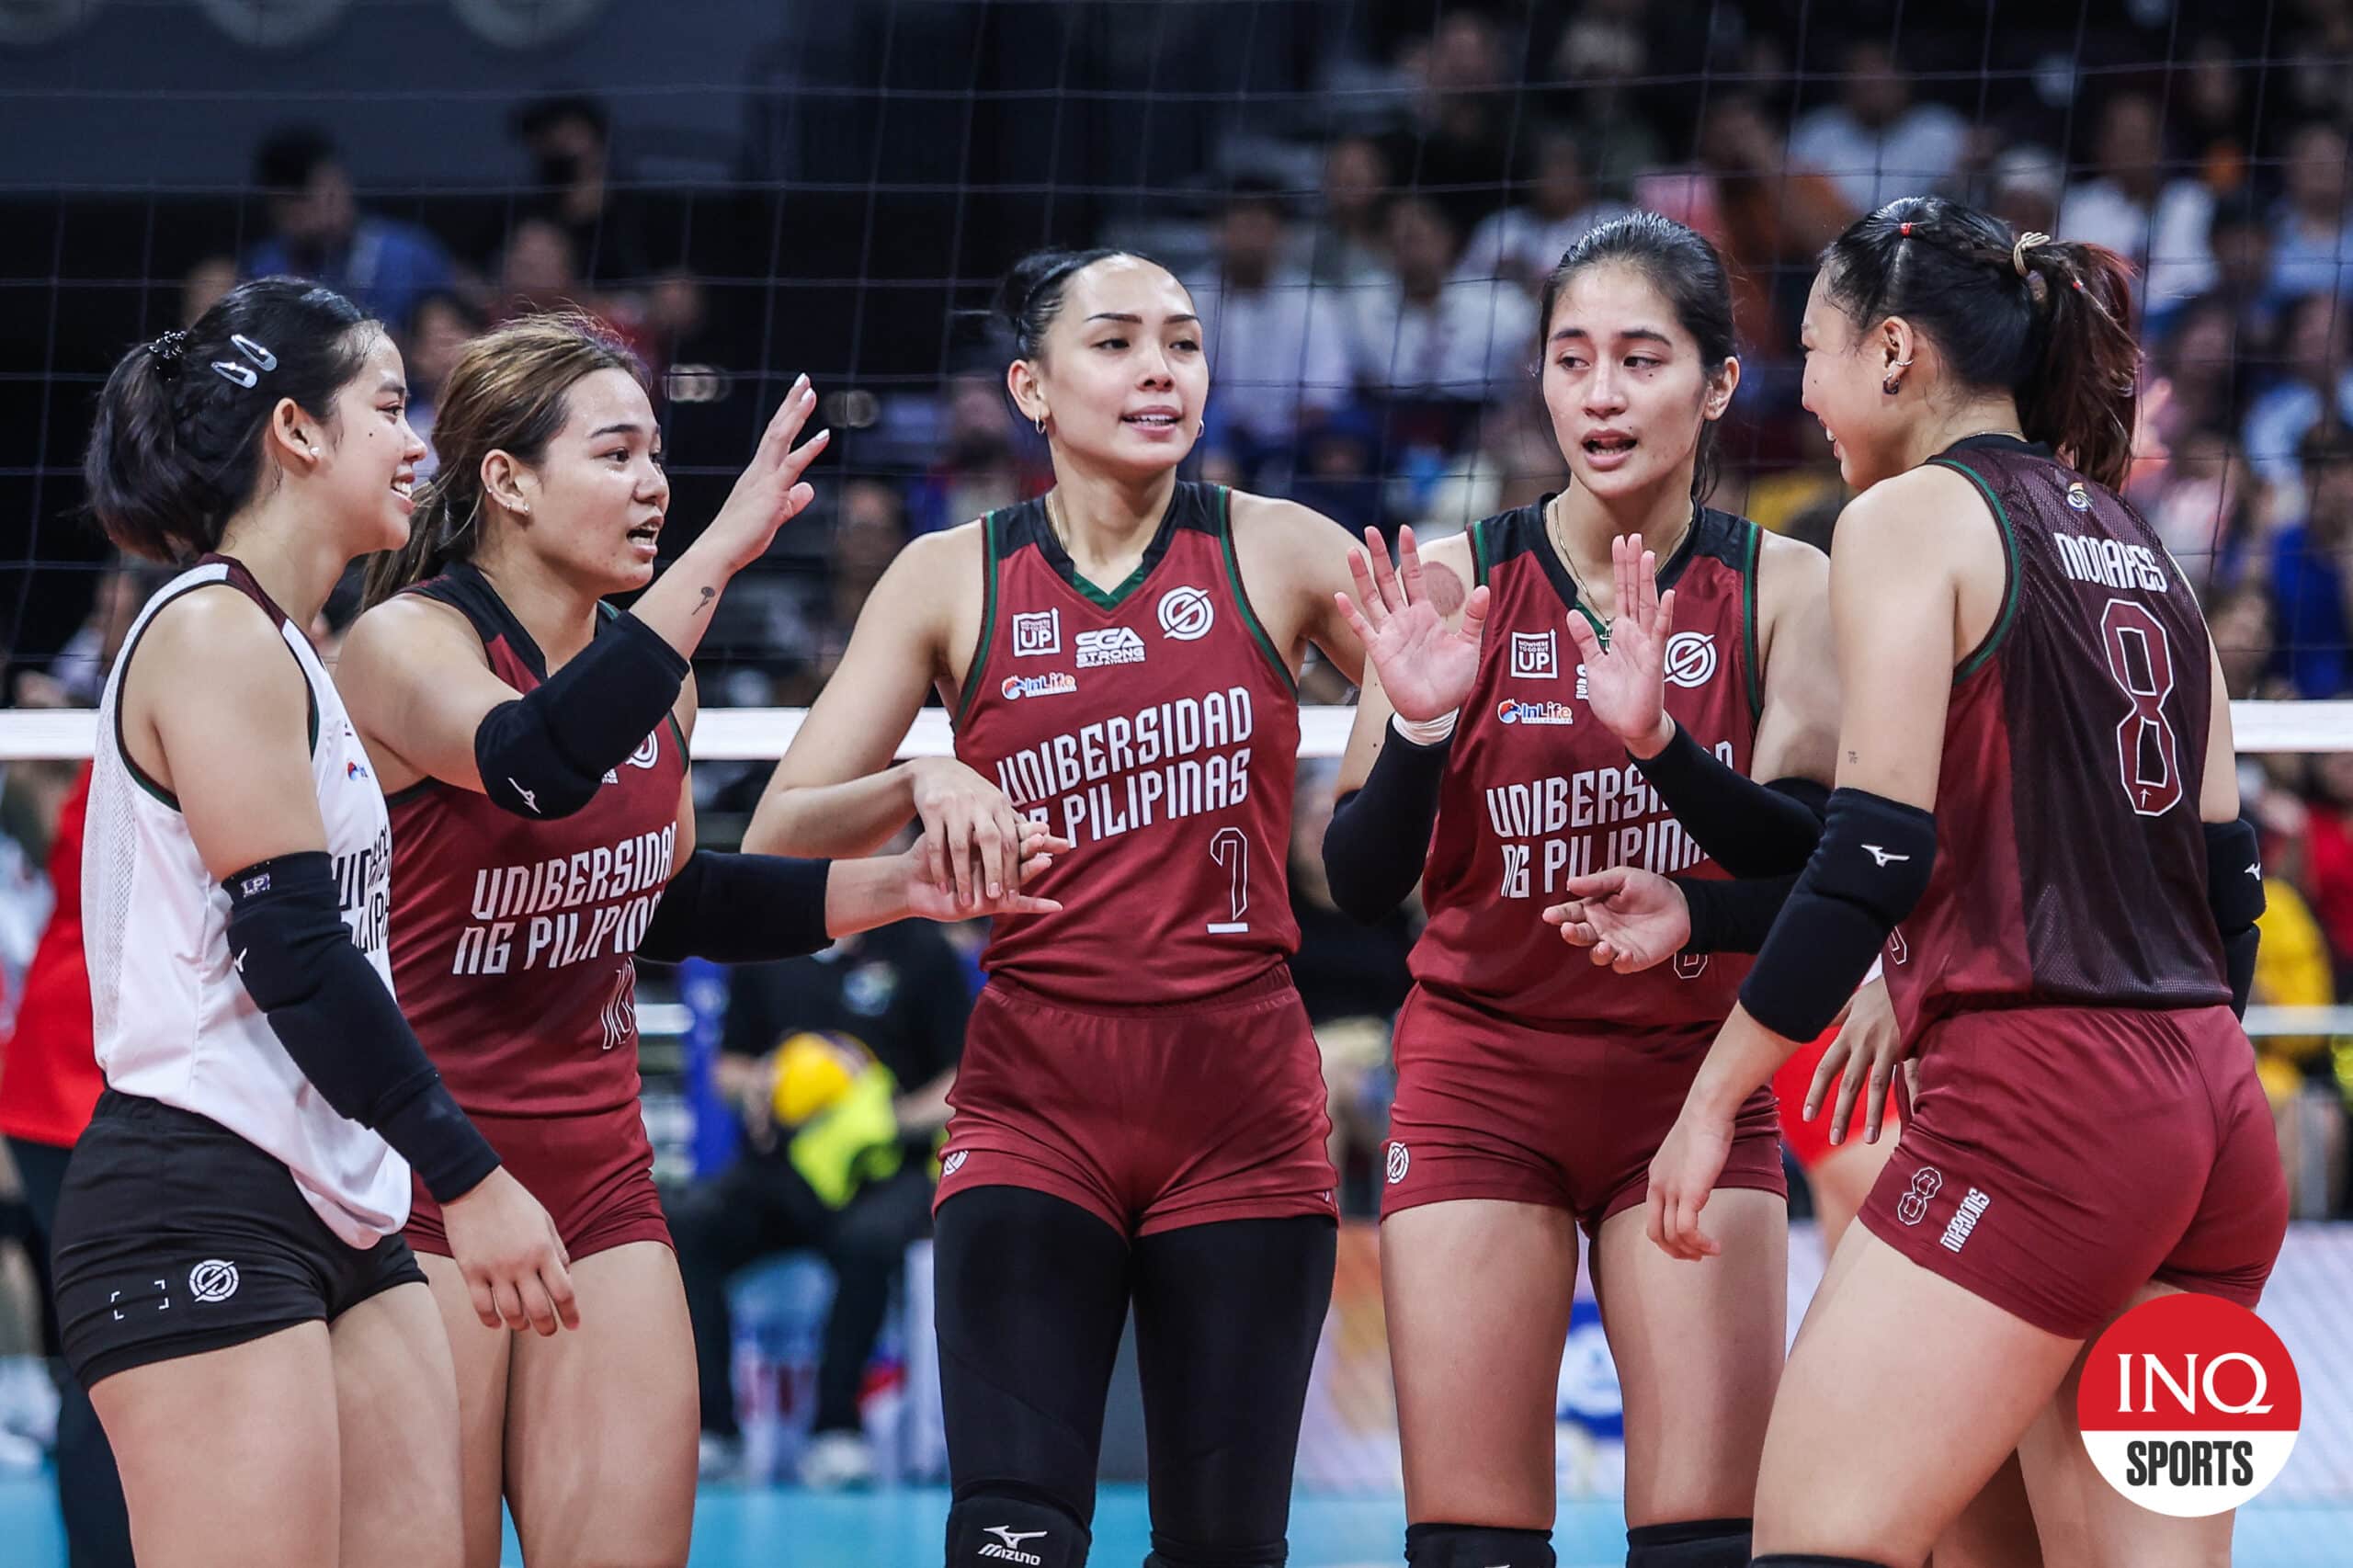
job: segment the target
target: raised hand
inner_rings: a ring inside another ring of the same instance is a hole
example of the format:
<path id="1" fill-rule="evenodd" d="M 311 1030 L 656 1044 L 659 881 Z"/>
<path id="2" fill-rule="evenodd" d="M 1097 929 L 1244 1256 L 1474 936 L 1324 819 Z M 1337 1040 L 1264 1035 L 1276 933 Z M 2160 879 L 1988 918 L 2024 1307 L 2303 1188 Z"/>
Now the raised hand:
<path id="1" fill-rule="evenodd" d="M 1473 588 L 1465 600 L 1461 628 L 1450 628 L 1426 592 L 1422 566 L 1411 528 L 1400 529 L 1398 565 L 1392 568 L 1385 543 L 1377 528 L 1365 530 L 1366 548 L 1348 552 L 1356 602 L 1345 594 L 1334 597 L 1359 640 L 1395 712 L 1411 722 L 1436 720 L 1460 708 L 1470 693 L 1476 672 L 1490 593 L 1483 584 Z"/>
<path id="2" fill-rule="evenodd" d="M 1668 879 L 1644 869 L 1622 866 L 1568 879 L 1563 886 L 1570 898 L 1541 912 L 1544 920 L 1558 927 L 1568 944 L 1588 949 L 1592 963 L 1622 973 L 1639 972 L 1674 956 L 1690 937 L 1689 906 L 1681 890 Z"/>
<path id="3" fill-rule="evenodd" d="M 805 469 L 829 445 L 830 430 L 824 430 L 798 447 L 793 445 L 817 404 L 817 396 L 804 374 L 797 380 L 766 430 L 750 463 L 740 476 L 728 499 L 703 535 L 723 552 L 730 572 L 740 570 L 765 553 L 779 528 L 806 508 L 813 498 L 813 488 L 801 479 Z"/>
<path id="4" fill-rule="evenodd" d="M 1584 662 L 1586 695 L 1592 713 L 1639 757 L 1654 756 L 1673 737 L 1672 722 L 1663 710 L 1665 651 L 1673 631 L 1675 591 L 1657 592 L 1655 553 L 1644 548 L 1639 535 L 1613 537 L 1611 548 L 1617 612 L 1610 623 L 1606 650 L 1584 614 L 1570 613 L 1567 627 Z"/>

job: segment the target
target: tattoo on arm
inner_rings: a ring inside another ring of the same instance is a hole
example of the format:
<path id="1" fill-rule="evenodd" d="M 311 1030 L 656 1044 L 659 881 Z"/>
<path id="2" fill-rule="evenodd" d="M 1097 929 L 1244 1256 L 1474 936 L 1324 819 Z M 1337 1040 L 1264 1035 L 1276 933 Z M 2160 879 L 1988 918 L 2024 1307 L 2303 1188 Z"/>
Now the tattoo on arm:
<path id="1" fill-rule="evenodd" d="M 703 585 L 700 590 L 700 600 L 697 609 L 698 614 L 709 610 L 717 597 L 717 590 L 710 585 Z"/>

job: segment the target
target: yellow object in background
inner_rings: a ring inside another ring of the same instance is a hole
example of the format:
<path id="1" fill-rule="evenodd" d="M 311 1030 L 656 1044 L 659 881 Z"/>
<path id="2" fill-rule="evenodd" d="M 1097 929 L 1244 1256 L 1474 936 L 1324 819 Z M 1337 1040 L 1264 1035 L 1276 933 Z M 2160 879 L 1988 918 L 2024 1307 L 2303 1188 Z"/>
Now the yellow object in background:
<path id="1" fill-rule="evenodd" d="M 770 1105 L 777 1122 L 788 1128 L 801 1125 L 839 1101 L 870 1062 L 869 1055 L 861 1045 L 841 1037 L 806 1031 L 789 1036 L 775 1051 Z"/>

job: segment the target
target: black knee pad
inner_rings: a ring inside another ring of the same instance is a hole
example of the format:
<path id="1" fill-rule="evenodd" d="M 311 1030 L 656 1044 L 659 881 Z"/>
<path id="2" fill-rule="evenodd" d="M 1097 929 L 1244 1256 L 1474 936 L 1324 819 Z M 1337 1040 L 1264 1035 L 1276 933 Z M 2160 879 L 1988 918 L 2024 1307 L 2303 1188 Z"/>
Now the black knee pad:
<path id="1" fill-rule="evenodd" d="M 1410 1524 L 1406 1531 L 1405 1554 L 1409 1568 L 1557 1568 L 1550 1530 L 1510 1529 L 1440 1523 Z"/>
<path id="2" fill-rule="evenodd" d="M 1004 1492 L 977 1491 L 952 1503 L 947 1520 L 946 1568 L 1083 1568 L 1092 1540 L 1090 1531 L 1066 1510 L 1040 1501 Z"/>
<path id="3" fill-rule="evenodd" d="M 1628 1532 L 1627 1568 L 1749 1568 L 1753 1519 L 1740 1517 L 1674 1522 L 1631 1528 Z"/>
<path id="4" fill-rule="evenodd" d="M 1750 1568 L 1888 1568 L 1888 1565 L 1871 1561 L 1837 1556 L 1804 1553 L 1777 1553 L 1752 1558 Z"/>

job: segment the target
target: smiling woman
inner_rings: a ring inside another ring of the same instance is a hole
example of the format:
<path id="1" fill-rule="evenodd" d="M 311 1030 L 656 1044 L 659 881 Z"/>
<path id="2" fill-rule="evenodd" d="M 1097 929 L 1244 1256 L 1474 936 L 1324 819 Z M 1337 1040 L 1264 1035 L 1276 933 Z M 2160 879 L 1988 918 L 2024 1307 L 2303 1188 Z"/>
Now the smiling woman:
<path id="1" fill-rule="evenodd" d="M 1012 271 L 999 299 L 1016 348 L 1006 392 L 1050 443 L 1056 483 L 1048 494 L 910 544 L 867 600 L 845 657 L 779 767 L 745 843 L 797 852 L 864 853 L 916 814 L 937 864 L 970 894 L 1019 880 L 1007 848 L 1023 822 L 1043 822 L 1074 849 L 1033 886 L 1068 907 L 995 925 L 955 1091 L 937 1210 L 938 1325 L 951 1479 L 949 1562 L 1007 1555 L 1048 1568 L 1086 1561 L 1108 1381 L 1131 1301 L 1149 1416 L 1155 1561 L 1174 1567 L 1283 1561 L 1293 1452 L 1336 1247 L 1320 1053 L 1284 962 L 1299 940 L 1284 886 L 1299 722 L 1294 676 L 1311 643 L 1353 677 L 1361 655 L 1333 597 L 1347 583 L 1347 535 L 1306 507 L 1179 479 L 1211 389 L 1194 300 L 1164 267 L 1132 253 L 1040 252 Z M 891 767 L 894 747 L 932 688 L 954 712 L 957 756 Z"/>
<path id="2" fill-rule="evenodd" d="M 906 856 L 841 866 L 698 851 L 686 753 L 696 708 L 687 666 L 722 589 L 813 496 L 801 476 L 827 437 L 794 444 L 816 401 L 804 378 L 791 389 L 726 506 L 666 574 L 654 574 L 655 545 L 671 498 L 641 366 L 584 318 L 541 317 L 511 324 L 475 341 L 449 378 L 437 428 L 442 458 L 408 551 L 381 562 L 341 663 L 352 716 L 392 801 L 391 960 L 405 1009 L 461 1106 L 483 1119 L 499 1155 L 551 1212 L 580 1303 L 574 1332 L 540 1339 L 509 1333 L 528 1317 L 544 1337 L 555 1325 L 538 1301 L 515 1303 L 472 1289 L 450 1255 L 463 1256 L 465 1217 L 418 1194 L 407 1231 L 433 1288 L 459 1369 L 467 1560 L 495 1562 L 502 1491 L 534 1561 L 683 1562 L 687 1551 L 697 1449 L 692 1337 L 637 1098 L 634 959 L 778 959 L 822 949 L 835 936 L 945 907 Z M 609 612 L 606 596 L 640 589 L 631 612 Z M 1042 863 L 1042 832 L 1015 850 Z"/>

